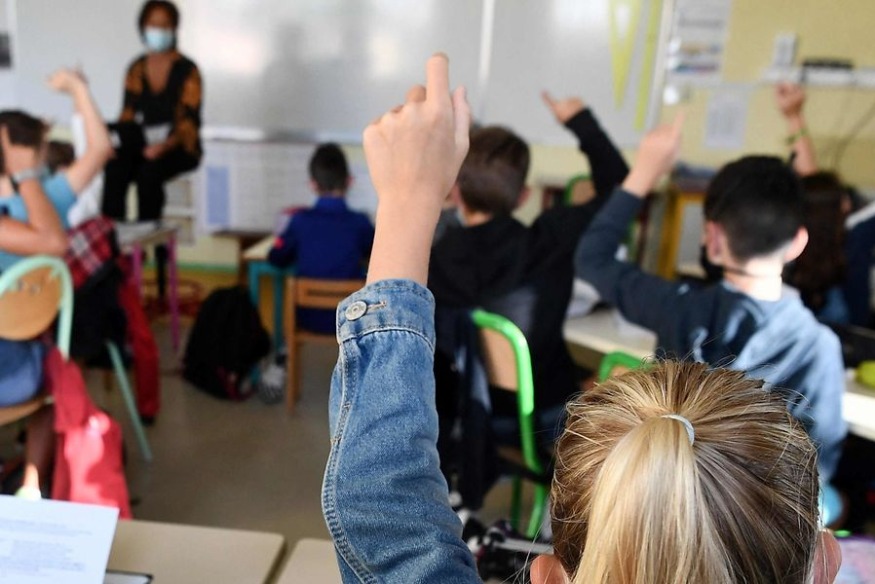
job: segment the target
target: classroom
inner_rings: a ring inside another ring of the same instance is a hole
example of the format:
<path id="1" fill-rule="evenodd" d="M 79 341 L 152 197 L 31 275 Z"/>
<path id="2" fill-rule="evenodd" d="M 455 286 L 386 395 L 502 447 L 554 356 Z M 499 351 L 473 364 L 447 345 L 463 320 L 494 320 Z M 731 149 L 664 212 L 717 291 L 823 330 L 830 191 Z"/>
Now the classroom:
<path id="1" fill-rule="evenodd" d="M 504 582 L 542 584 L 702 582 L 875 583 L 875 46 L 870 42 L 875 6 L 870 0 L 218 0 L 0 0 L 0 582 L 80 584 L 261 584 L 383 582 Z"/>

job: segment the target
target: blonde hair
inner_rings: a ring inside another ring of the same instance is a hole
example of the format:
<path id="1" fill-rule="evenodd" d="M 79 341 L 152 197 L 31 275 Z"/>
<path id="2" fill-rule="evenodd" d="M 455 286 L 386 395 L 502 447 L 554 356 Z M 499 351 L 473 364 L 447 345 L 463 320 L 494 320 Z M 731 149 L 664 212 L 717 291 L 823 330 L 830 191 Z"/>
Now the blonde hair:
<path id="1" fill-rule="evenodd" d="M 810 581 L 818 531 L 818 483 L 815 448 L 800 425 L 790 416 L 782 398 L 763 389 L 762 382 L 745 378 L 742 372 L 709 369 L 701 364 L 667 362 L 612 378 L 588 391 L 569 404 L 565 431 L 559 441 L 553 488 L 553 525 L 555 553 L 575 583 L 682 583 L 693 582 L 798 583 Z M 685 417 L 696 431 L 692 444 L 684 424 L 667 413 Z"/>

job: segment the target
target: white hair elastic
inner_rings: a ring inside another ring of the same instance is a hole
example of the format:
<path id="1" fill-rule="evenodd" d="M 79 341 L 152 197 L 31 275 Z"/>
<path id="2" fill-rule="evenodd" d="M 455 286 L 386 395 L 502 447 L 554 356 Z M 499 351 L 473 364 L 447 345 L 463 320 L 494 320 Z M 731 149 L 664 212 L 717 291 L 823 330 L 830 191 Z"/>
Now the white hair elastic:
<path id="1" fill-rule="evenodd" d="M 668 414 L 660 416 L 663 418 L 669 418 L 677 421 L 683 424 L 687 432 L 691 446 L 694 442 L 695 438 L 695 432 L 693 426 L 690 421 L 686 418 L 680 415 L 676 414 Z"/>

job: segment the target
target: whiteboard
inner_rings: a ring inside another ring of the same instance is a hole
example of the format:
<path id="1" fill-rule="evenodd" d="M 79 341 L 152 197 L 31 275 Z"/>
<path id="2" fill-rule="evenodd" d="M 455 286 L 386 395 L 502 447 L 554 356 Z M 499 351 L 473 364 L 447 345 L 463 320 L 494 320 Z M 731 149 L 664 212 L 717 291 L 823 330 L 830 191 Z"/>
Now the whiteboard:
<path id="1" fill-rule="evenodd" d="M 660 51 L 665 43 L 667 19 L 650 26 L 652 14 L 670 11 L 670 0 L 179 0 L 182 16 L 179 47 L 199 64 L 204 78 L 204 124 L 209 128 L 254 130 L 253 136 L 293 131 L 309 140 L 360 141 L 361 130 L 368 122 L 402 100 L 408 86 L 423 79 L 423 62 L 435 51 L 444 50 L 451 58 L 452 85 L 466 84 L 474 111 L 481 122 L 507 124 L 533 143 L 571 143 L 565 131 L 558 127 L 540 101 L 539 90 L 548 88 L 558 96 L 578 94 L 592 105 L 602 123 L 621 145 L 635 144 L 642 133 L 636 122 L 642 100 L 649 120 L 658 104 L 658 74 L 651 87 L 643 79 L 659 69 L 658 56 L 648 52 L 648 33 L 657 32 L 650 40 Z M 69 100 L 46 89 L 45 78 L 56 67 L 80 65 L 85 69 L 98 104 L 106 119 L 115 119 L 121 108 L 124 69 L 142 50 L 135 22 L 141 0 L 5 0 L 12 10 L 15 87 L 16 105 L 66 124 L 72 109 Z M 638 14 L 637 21 L 630 17 L 628 79 L 622 100 L 616 101 L 613 62 L 617 39 L 611 33 L 611 15 Z"/>
<path id="2" fill-rule="evenodd" d="M 428 56 L 439 50 L 447 53 L 451 61 L 452 83 L 475 87 L 478 73 L 482 19 L 482 1 L 467 0 L 186 0 L 180 35 L 183 46 L 199 64 L 205 79 L 204 121 L 206 125 L 251 128 L 269 131 L 293 130 L 312 138 L 360 141 L 361 130 L 371 121 L 402 100 L 411 83 L 424 82 L 424 64 Z"/>
<path id="3" fill-rule="evenodd" d="M 141 4 L 141 0 L 8 0 L 13 14 L 13 28 L 12 57 L 16 80 L 17 106 L 61 124 L 68 124 L 73 110 L 70 98 L 53 92 L 46 87 L 45 80 L 51 72 L 62 66 L 72 67 L 79 66 L 84 70 L 101 113 L 108 119 L 116 119 L 122 107 L 124 75 L 128 65 L 142 50 L 136 20 Z M 4 108 L 10 104 L 0 104 Z"/>
<path id="4" fill-rule="evenodd" d="M 577 95 L 590 105 L 603 126 L 615 141 L 625 146 L 636 145 L 654 116 L 660 102 L 661 76 L 657 75 L 667 35 L 670 0 L 550 0 L 506 1 L 498 0 L 495 6 L 491 65 L 483 109 L 486 122 L 510 126 L 530 142 L 553 144 L 572 144 L 570 134 L 556 123 L 550 111 L 542 104 L 540 90 L 548 90 L 556 97 Z M 628 49 L 629 55 L 626 64 L 622 56 L 623 49 Z M 614 91 L 618 86 L 622 89 L 619 101 Z M 618 58 L 619 76 L 613 69 Z M 643 107 L 643 119 L 638 117 Z"/>

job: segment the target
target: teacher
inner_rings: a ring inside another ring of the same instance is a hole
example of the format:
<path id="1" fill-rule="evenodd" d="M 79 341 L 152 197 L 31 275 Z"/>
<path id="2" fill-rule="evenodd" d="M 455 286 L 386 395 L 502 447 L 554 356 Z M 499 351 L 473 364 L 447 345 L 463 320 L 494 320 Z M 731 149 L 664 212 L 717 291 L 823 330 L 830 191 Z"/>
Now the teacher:
<path id="1" fill-rule="evenodd" d="M 147 51 L 128 67 L 125 82 L 123 108 L 118 123 L 111 126 L 116 138 L 116 155 L 106 166 L 102 207 L 103 214 L 118 221 L 127 219 L 126 196 L 129 185 L 133 180 L 137 187 L 137 221 L 160 221 L 166 197 L 164 184 L 179 174 L 193 170 L 198 166 L 202 155 L 200 136 L 202 95 L 202 80 L 196 64 L 177 50 L 177 32 L 180 20 L 178 8 L 169 0 L 149 0 L 143 5 L 138 18 L 138 30 Z M 159 248 L 156 252 L 160 275 L 164 270 L 160 269 L 166 260 L 166 249 Z M 163 277 L 159 277 L 159 288 L 163 288 Z"/>

